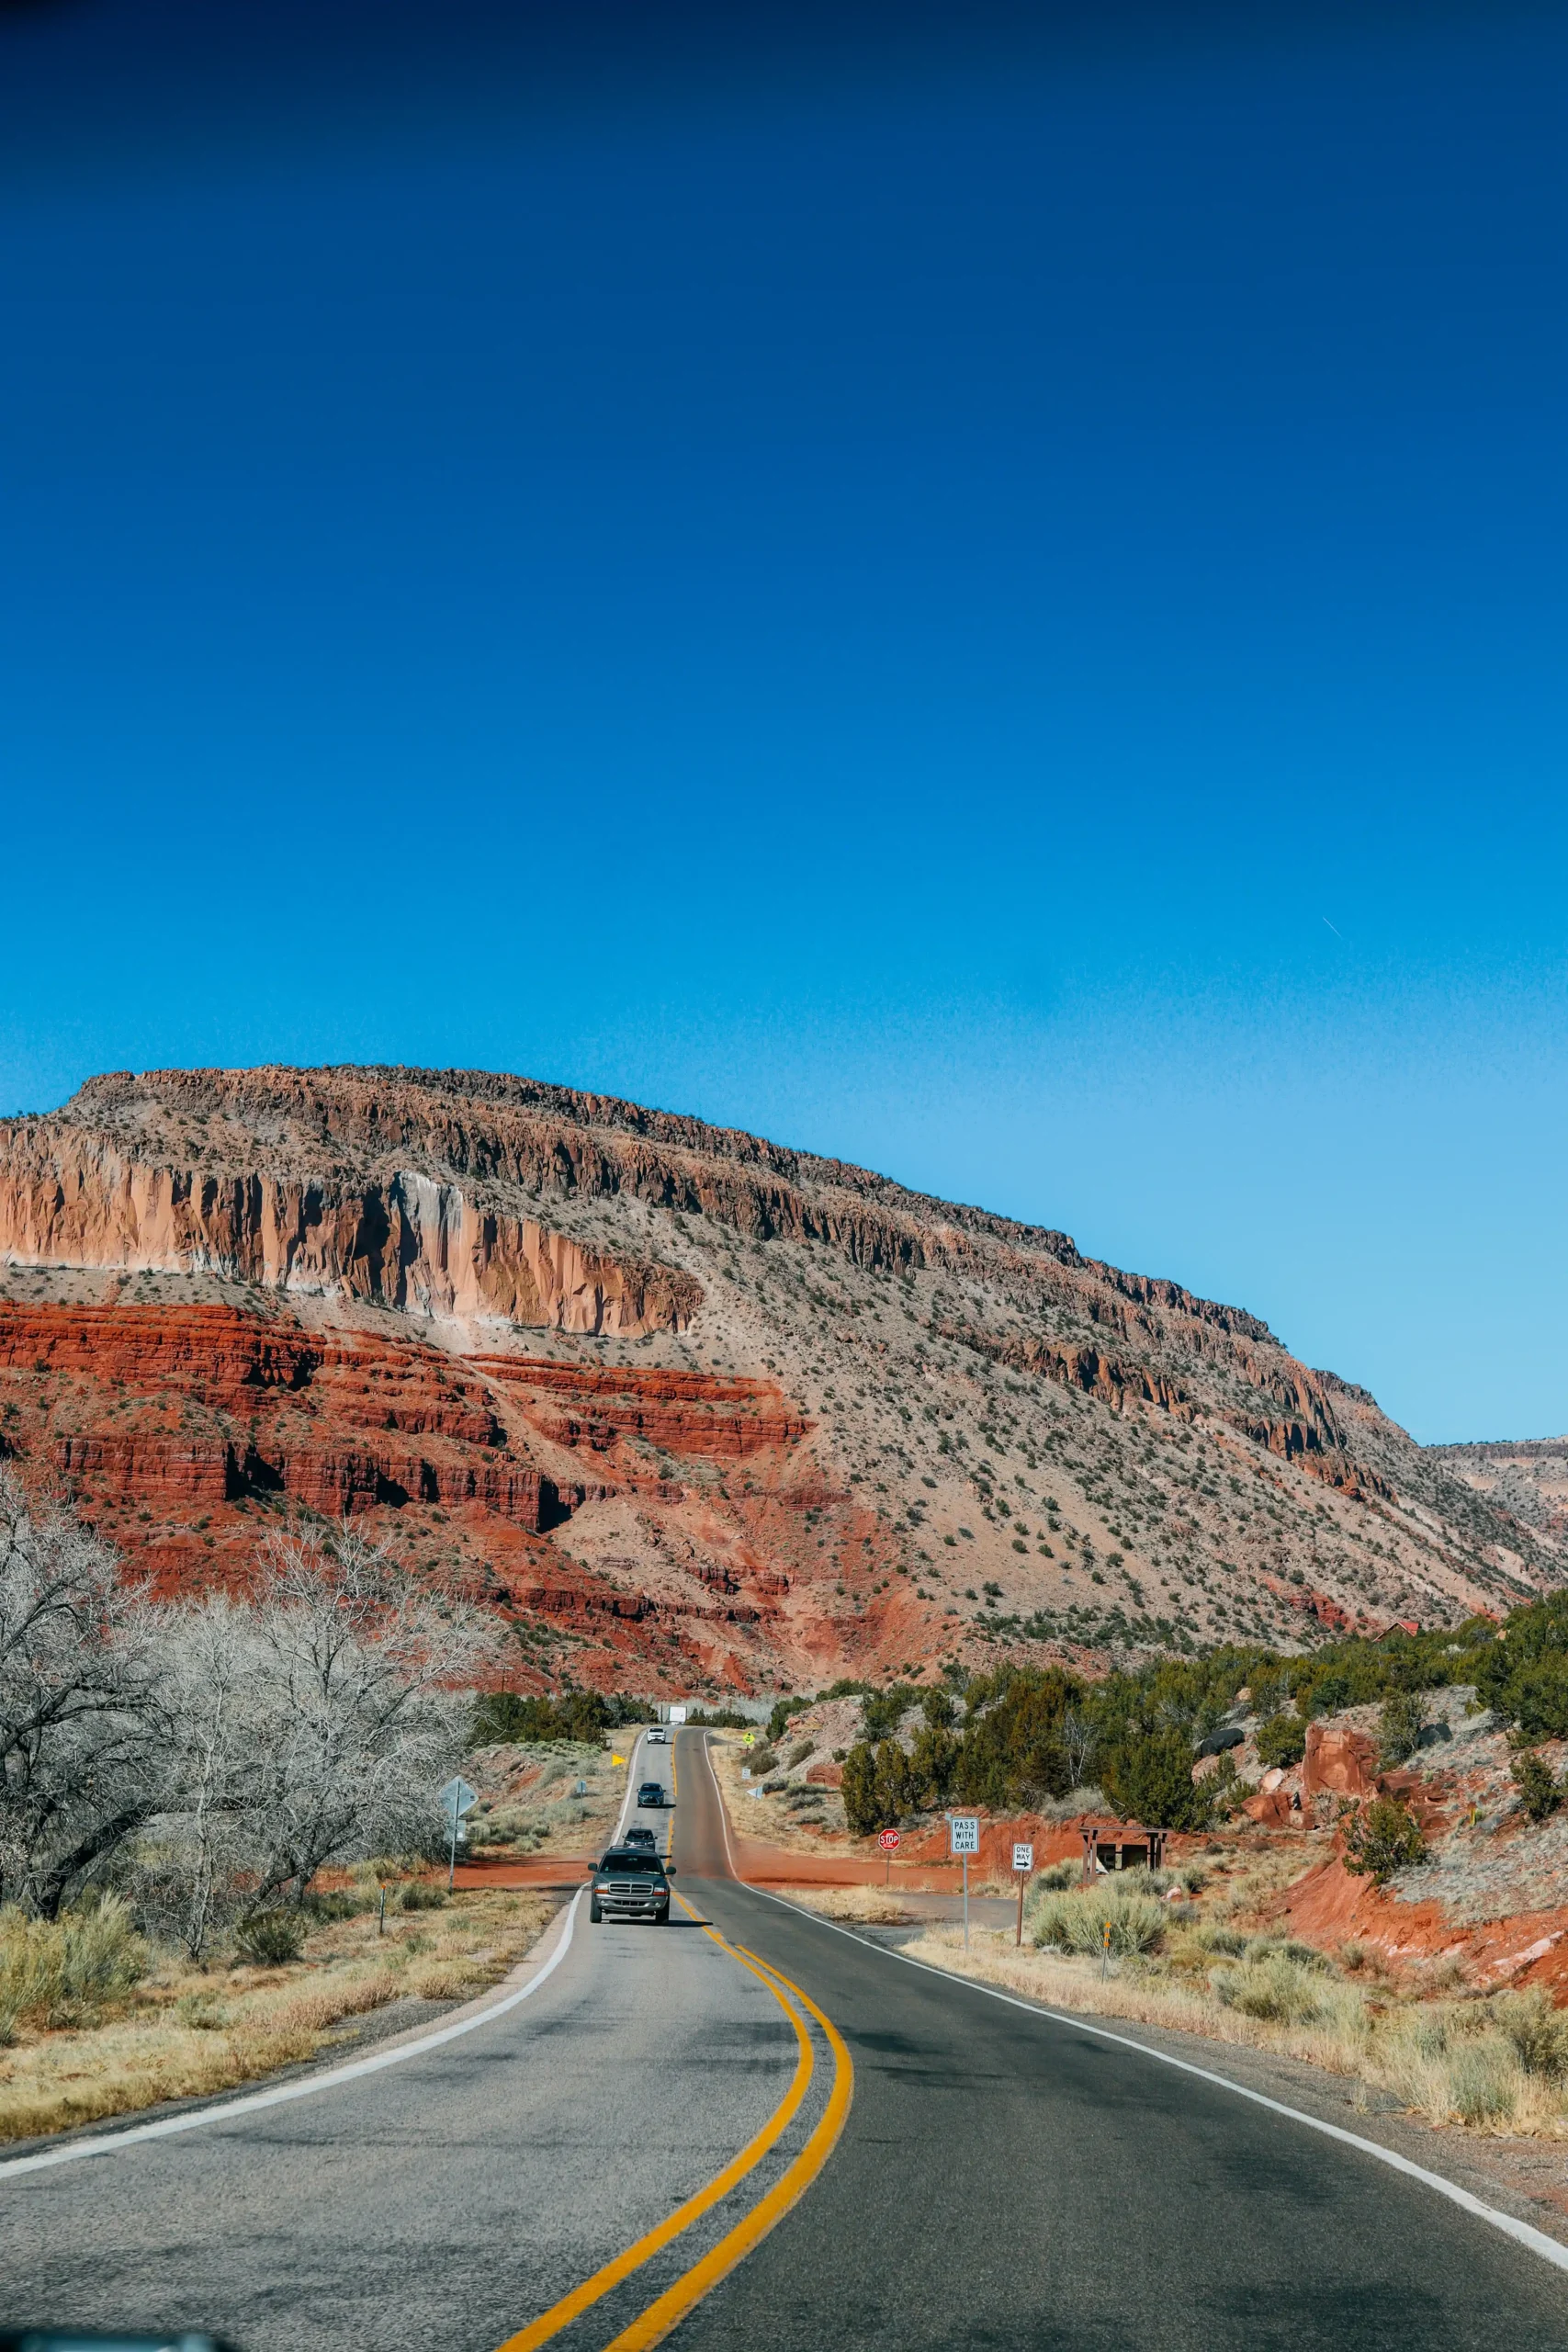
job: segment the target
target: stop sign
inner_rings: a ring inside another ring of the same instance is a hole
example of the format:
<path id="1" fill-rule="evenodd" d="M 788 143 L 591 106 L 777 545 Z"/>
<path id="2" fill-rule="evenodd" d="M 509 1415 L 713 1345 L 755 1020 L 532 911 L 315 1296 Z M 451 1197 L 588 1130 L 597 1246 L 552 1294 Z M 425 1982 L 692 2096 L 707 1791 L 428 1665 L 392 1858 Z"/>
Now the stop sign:
<path id="1" fill-rule="evenodd" d="M 890 1828 L 885 1830 L 880 1834 L 878 1842 L 883 1849 L 890 1852 L 897 1848 L 900 1842 L 900 1835 L 897 1829 Z"/>

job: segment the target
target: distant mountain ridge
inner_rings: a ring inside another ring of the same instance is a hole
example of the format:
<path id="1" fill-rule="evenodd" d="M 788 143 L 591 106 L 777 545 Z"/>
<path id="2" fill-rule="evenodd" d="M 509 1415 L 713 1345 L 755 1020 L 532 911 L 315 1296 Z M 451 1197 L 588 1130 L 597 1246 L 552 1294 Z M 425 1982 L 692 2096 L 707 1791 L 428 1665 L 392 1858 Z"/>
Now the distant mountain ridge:
<path id="1" fill-rule="evenodd" d="M 1067 1235 L 918 1194 L 879 1174 L 682 1115 L 497 1073 L 355 1068 L 115 1073 L 93 1079 L 55 1115 L 0 1123 L 0 1435 L 171 1581 L 243 1573 L 261 1513 L 291 1506 L 376 1511 L 426 1566 L 458 1565 L 515 1618 L 525 1678 L 760 1684 L 1010 1653 L 1094 1657 L 1234 1634 L 1306 1641 L 1339 1626 L 1456 1617 L 1560 1582 L 1568 1565 L 1568 1519 L 1484 1484 L 1457 1453 L 1417 1447 L 1359 1387 L 1298 1362 L 1256 1316 L 1083 1256 Z M 164 1369 L 138 1391 L 130 1316 Z M 282 1386 L 261 1368 L 281 1346 L 305 1369 Z M 472 1410 L 444 1420 L 435 1401 L 460 1378 Z M 356 1399 L 390 1394 L 377 1430 Z"/>

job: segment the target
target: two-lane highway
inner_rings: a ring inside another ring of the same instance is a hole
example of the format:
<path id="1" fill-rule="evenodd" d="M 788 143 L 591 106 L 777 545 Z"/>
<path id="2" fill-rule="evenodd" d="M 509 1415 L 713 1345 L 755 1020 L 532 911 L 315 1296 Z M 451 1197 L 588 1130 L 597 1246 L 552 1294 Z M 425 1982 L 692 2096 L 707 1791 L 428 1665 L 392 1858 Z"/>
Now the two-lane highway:
<path id="1" fill-rule="evenodd" d="M 689 2352 L 1016 2346 L 1421 2352 L 1562 2352 L 1568 2344 L 1568 2280 L 1562 2270 L 1374 2157 L 1070 2021 L 1055 2020 L 915 1966 L 738 1883 L 703 1735 L 682 1732 L 674 1749 L 643 1745 L 632 1778 L 678 1776 L 676 1925 L 590 1927 L 580 1899 L 564 1956 L 531 1996 L 460 2037 L 282 2105 L 220 2108 L 175 2138 L 126 2138 L 111 2152 L 31 2172 L 0 2164 L 0 2321 L 216 2326 L 250 2352 L 424 2352 L 645 2351 L 671 2330 Z"/>

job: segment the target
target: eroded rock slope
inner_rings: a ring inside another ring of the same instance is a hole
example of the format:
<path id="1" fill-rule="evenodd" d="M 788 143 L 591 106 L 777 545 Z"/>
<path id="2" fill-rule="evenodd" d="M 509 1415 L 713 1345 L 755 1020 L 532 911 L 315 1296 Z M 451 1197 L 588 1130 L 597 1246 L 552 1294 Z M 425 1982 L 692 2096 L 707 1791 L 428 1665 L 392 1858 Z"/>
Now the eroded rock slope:
<path id="1" fill-rule="evenodd" d="M 520 1676 L 665 1688 L 787 1683 L 1016 1653 L 1094 1657 L 1238 1634 L 1308 1642 L 1333 1629 L 1499 1609 L 1562 1577 L 1568 1529 L 1405 1436 L 1362 1390 L 1298 1362 L 1255 1316 L 1083 1257 L 1066 1235 L 918 1195 L 865 1170 L 637 1105 L 490 1074 L 357 1069 L 118 1074 L 94 1080 L 54 1116 L 0 1125 L 0 1440 L 35 1478 L 58 1483 L 166 1582 L 241 1577 L 271 1515 L 289 1510 L 373 1512 L 431 1572 L 465 1577 L 515 1621 Z"/>

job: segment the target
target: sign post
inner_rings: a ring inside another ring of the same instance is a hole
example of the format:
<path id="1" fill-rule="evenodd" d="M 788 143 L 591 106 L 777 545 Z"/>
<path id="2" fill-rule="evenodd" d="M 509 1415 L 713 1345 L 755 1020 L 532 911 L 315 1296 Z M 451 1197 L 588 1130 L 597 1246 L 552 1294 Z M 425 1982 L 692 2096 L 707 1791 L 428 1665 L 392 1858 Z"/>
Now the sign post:
<path id="1" fill-rule="evenodd" d="M 450 1835 L 448 1892 L 452 1891 L 455 1876 L 455 1856 L 461 1821 L 478 1801 L 478 1792 L 459 1776 L 448 1782 L 440 1792 L 439 1802 L 448 1819 Z"/>
<path id="2" fill-rule="evenodd" d="M 966 1954 L 969 1947 L 968 1857 L 979 1851 L 979 1825 L 977 1816 L 953 1815 L 948 1815 L 950 1829 L 950 1852 L 956 1857 L 963 1857 L 964 1946 Z"/>
<path id="3" fill-rule="evenodd" d="M 891 1858 L 900 1843 L 900 1833 L 895 1828 L 888 1828 L 880 1833 L 879 1842 L 886 1857 L 885 1886 L 890 1886 L 890 1876 Z"/>
<path id="4" fill-rule="evenodd" d="M 1019 1878 L 1018 1920 L 1015 1945 L 1021 1949 L 1026 1881 L 1033 1867 L 1033 1848 L 1032 1842 L 1015 1842 L 1012 1849 L 1012 1866 Z"/>

